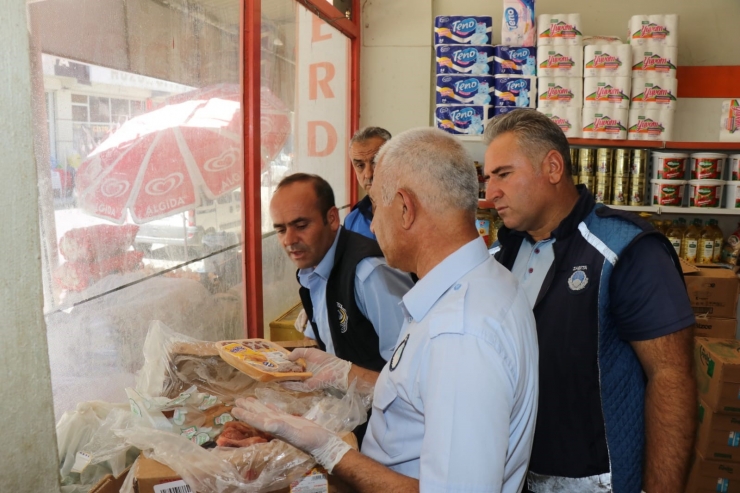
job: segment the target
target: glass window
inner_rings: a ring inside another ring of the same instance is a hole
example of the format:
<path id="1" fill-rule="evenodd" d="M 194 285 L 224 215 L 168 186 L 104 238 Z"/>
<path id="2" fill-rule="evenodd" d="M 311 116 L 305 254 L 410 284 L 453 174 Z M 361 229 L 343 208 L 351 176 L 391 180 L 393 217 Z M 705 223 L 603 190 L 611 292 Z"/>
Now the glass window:
<path id="1" fill-rule="evenodd" d="M 90 120 L 94 122 L 100 122 L 109 123 L 111 114 L 110 109 L 110 98 L 94 97 L 90 97 L 89 100 L 90 116 Z"/>
<path id="2" fill-rule="evenodd" d="M 350 42 L 347 38 L 294 0 L 262 0 L 261 106 L 262 182 L 263 275 L 265 334 L 269 332 L 269 323 L 290 309 L 299 302 L 294 266 L 279 243 L 269 215 L 269 204 L 275 188 L 282 178 L 294 172 L 315 173 L 326 179 L 332 185 L 337 206 L 346 210 L 349 200 L 347 185 L 347 150 L 350 104 L 348 82 Z"/>
<path id="3" fill-rule="evenodd" d="M 78 122 L 89 122 L 88 112 L 88 108 L 85 104 L 85 106 L 75 105 L 71 105 L 72 113 L 72 120 Z"/>

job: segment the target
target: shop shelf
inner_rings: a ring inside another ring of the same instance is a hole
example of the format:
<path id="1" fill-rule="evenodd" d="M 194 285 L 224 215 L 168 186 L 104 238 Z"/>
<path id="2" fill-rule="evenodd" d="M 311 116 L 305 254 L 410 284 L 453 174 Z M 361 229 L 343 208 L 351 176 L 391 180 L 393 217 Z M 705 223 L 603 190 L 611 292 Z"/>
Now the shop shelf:
<path id="1" fill-rule="evenodd" d="M 735 143 L 729 142 L 681 142 L 671 141 L 669 142 L 665 142 L 665 149 L 674 149 L 697 150 L 705 150 L 709 151 L 713 150 L 724 151 L 736 151 L 740 152 L 740 142 Z"/>
<path id="2" fill-rule="evenodd" d="M 623 140 L 592 139 L 574 138 L 568 138 L 570 145 L 581 147 L 600 147 L 631 148 L 650 149 L 661 150 L 665 149 L 672 150 L 721 151 L 725 152 L 736 151 L 740 153 L 740 142 L 735 143 L 731 142 L 690 142 L 668 141 L 645 141 Z M 482 142 L 482 136 L 457 135 L 461 141 L 468 142 Z"/>
<path id="3" fill-rule="evenodd" d="M 659 213 L 659 207 L 650 205 L 638 206 L 629 206 L 611 205 L 607 204 L 610 208 L 628 211 L 635 212 L 644 212 Z"/>
<path id="4" fill-rule="evenodd" d="M 593 139 L 569 138 L 569 143 L 574 146 L 591 147 L 611 147 L 622 148 L 659 149 L 664 148 L 664 142 L 648 141 L 622 140 Z"/>
<path id="5" fill-rule="evenodd" d="M 478 203 L 478 207 L 481 209 L 495 209 L 495 206 L 493 202 L 490 202 L 483 199 L 479 199 Z"/>
<path id="6" fill-rule="evenodd" d="M 636 212 L 648 212 L 658 214 L 671 214 L 694 215 L 708 215 L 713 216 L 736 215 L 740 215 L 740 209 L 709 208 L 700 208 L 682 207 L 660 206 L 651 205 L 639 206 L 627 206 L 607 205 L 614 209 Z"/>

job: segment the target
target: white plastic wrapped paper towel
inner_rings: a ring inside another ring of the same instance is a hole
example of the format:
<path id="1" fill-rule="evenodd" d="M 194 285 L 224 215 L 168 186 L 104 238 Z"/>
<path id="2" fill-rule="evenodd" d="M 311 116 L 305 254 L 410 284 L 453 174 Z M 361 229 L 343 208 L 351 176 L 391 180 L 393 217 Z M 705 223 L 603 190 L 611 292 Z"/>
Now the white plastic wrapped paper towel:
<path id="1" fill-rule="evenodd" d="M 535 46 L 536 42 L 537 34 L 535 12 L 535 0 L 503 0 L 502 33 L 502 44 L 507 46 L 516 47 L 520 47 Z"/>
<path id="2" fill-rule="evenodd" d="M 675 112 L 673 110 L 663 109 L 654 110 L 648 109 L 631 109 L 629 118 L 628 137 L 629 140 L 664 141 L 668 141 L 672 140 L 673 133 L 674 117 Z"/>
<path id="3" fill-rule="evenodd" d="M 630 77 L 602 76 L 600 77 L 586 77 L 584 80 L 584 86 L 583 90 L 584 98 L 584 107 L 597 107 L 603 105 L 620 109 L 629 109 L 630 105 L 630 92 L 632 80 Z"/>
<path id="4" fill-rule="evenodd" d="M 583 79 L 567 77 L 540 77 L 538 80 L 538 95 L 537 104 L 538 108 L 557 108 L 562 107 L 581 108 L 583 104 Z"/>
<path id="5" fill-rule="evenodd" d="M 644 45 L 633 45 L 632 68 L 632 74 L 633 78 L 642 78 L 651 76 L 667 78 L 676 78 L 677 57 L 677 48 L 674 47 L 650 44 Z"/>
<path id="6" fill-rule="evenodd" d="M 678 46 L 678 14 L 665 14 L 663 15 L 638 15 L 632 16 L 629 22 L 628 42 L 633 45 L 643 45 L 653 43 L 668 46 Z"/>
<path id="7" fill-rule="evenodd" d="M 583 47 L 579 46 L 565 46 L 551 46 L 539 47 L 537 51 L 537 74 L 541 77 L 550 77 L 561 76 L 583 78 Z"/>
<path id="8" fill-rule="evenodd" d="M 677 101 L 677 79 L 650 76 L 646 78 L 637 78 L 632 81 L 631 104 L 631 108 L 658 109 L 666 109 L 675 110 Z"/>
<path id="9" fill-rule="evenodd" d="M 736 99 L 723 101 L 722 106 L 720 133 L 720 141 L 727 142 L 740 142 L 740 100 Z"/>
<path id="10" fill-rule="evenodd" d="M 541 112 L 557 124 L 568 138 L 578 138 L 582 137 L 582 126 L 581 124 L 582 112 L 580 108 L 572 107 L 559 107 L 557 108 L 538 108 L 537 111 Z"/>
<path id="11" fill-rule="evenodd" d="M 537 46 L 551 46 L 568 45 L 583 46 L 583 38 L 581 26 L 581 18 L 580 14 L 540 14 L 537 19 Z"/>
<path id="12" fill-rule="evenodd" d="M 623 109 L 618 109 L 600 106 L 601 107 L 593 108 L 584 107 L 582 115 L 583 138 L 617 140 L 623 140 L 627 138 L 627 129 L 629 114 L 629 110 Z"/>
<path id="13" fill-rule="evenodd" d="M 611 45 L 595 45 L 585 46 L 583 55 L 584 65 L 584 76 L 589 77 L 614 76 L 631 77 L 632 67 L 632 57 L 633 55 L 631 46 L 626 44 L 615 44 Z"/>

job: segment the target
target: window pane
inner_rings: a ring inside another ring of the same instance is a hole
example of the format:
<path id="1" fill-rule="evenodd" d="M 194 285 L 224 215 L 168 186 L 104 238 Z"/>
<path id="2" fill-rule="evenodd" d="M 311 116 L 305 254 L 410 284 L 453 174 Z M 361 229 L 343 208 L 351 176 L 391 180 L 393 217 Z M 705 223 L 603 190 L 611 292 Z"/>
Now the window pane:
<path id="1" fill-rule="evenodd" d="M 70 0 L 29 3 L 30 25 L 36 26 L 42 66 L 37 75 L 54 96 L 53 128 L 55 167 L 39 182 L 41 215 L 43 219 L 45 304 L 56 418 L 82 401 L 127 402 L 125 387 L 135 387 L 134 375 L 143 365 L 143 343 L 151 320 L 160 320 L 175 331 L 203 340 L 223 340 L 243 335 L 241 203 L 231 199 L 242 183 L 242 118 L 239 79 L 240 0 L 189 0 L 186 8 L 178 2 L 107 0 L 98 2 Z M 51 127 L 44 122 L 35 129 L 41 135 Z"/>
<path id="2" fill-rule="evenodd" d="M 262 187 L 263 267 L 265 332 L 269 323 L 298 303 L 298 286 L 295 280 L 295 267 L 288 258 L 273 232 L 272 222 L 269 213 L 269 204 L 276 186 L 283 177 L 294 172 L 316 173 L 326 179 L 334 190 L 336 205 L 341 208 L 348 204 L 347 173 L 348 110 L 350 102 L 348 93 L 349 39 L 293 0 L 262 0 L 262 89 L 261 107 Z"/>

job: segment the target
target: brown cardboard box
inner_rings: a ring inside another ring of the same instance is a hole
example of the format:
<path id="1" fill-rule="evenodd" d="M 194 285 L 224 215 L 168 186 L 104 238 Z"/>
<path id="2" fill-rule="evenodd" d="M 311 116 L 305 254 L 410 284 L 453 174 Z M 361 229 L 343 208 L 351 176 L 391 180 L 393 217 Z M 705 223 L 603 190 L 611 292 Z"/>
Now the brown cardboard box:
<path id="1" fill-rule="evenodd" d="M 154 493 L 155 486 L 182 480 L 177 473 L 167 466 L 155 460 L 145 457 L 142 453 L 134 467 L 135 472 L 134 485 L 134 491 L 137 493 Z"/>
<path id="2" fill-rule="evenodd" d="M 282 341 L 301 340 L 305 337 L 303 334 L 295 329 L 294 324 L 296 319 L 303 307 L 301 303 L 299 303 L 283 314 L 269 323 L 270 331 L 270 340 L 275 341 L 279 340 Z"/>
<path id="3" fill-rule="evenodd" d="M 694 334 L 697 337 L 703 337 L 729 339 L 736 338 L 737 320 L 733 318 L 729 319 L 723 318 L 714 318 L 701 316 L 697 316 Z"/>
<path id="4" fill-rule="evenodd" d="M 123 471 L 121 475 L 117 477 L 109 474 L 102 478 L 88 493 L 119 493 L 130 469 L 130 467 Z"/>
<path id="5" fill-rule="evenodd" d="M 718 413 L 713 410 L 704 402 L 700 400 L 699 405 L 699 423 L 696 447 L 697 451 L 705 458 L 715 460 L 731 461 L 735 462 L 740 461 L 740 416 L 729 414 Z"/>
<path id="6" fill-rule="evenodd" d="M 719 268 L 699 268 L 697 272 L 685 274 L 685 281 L 691 304 L 696 314 L 705 314 L 713 318 L 736 318 L 739 284 L 737 275 L 731 270 Z"/>
<path id="7" fill-rule="evenodd" d="M 700 398 L 710 407 L 717 412 L 740 414 L 740 341 L 733 339 L 712 339 L 698 336 L 695 340 L 695 361 L 698 393 Z"/>
<path id="8" fill-rule="evenodd" d="M 720 491 L 726 493 L 740 493 L 740 464 L 736 463 L 720 461 L 710 461 L 705 459 L 702 455 L 697 452 L 694 462 L 692 466 L 686 493 L 714 493 Z"/>

